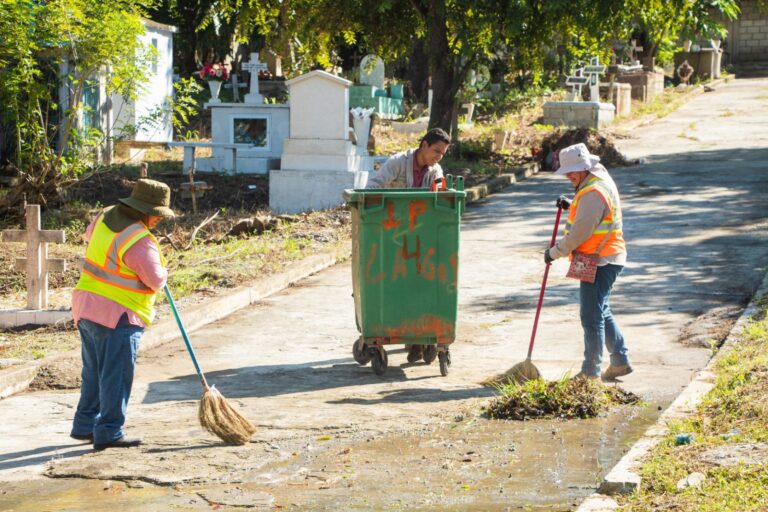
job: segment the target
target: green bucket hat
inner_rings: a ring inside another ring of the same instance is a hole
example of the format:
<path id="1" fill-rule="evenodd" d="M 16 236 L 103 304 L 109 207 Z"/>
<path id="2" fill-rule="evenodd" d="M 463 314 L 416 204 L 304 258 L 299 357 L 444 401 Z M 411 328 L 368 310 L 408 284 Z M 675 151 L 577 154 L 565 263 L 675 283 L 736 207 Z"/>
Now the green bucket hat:
<path id="1" fill-rule="evenodd" d="M 140 179 L 135 184 L 130 197 L 118 199 L 120 202 L 149 216 L 159 216 L 169 218 L 175 217 L 174 212 L 169 208 L 170 202 L 170 188 L 166 184 L 154 180 L 144 179 Z"/>

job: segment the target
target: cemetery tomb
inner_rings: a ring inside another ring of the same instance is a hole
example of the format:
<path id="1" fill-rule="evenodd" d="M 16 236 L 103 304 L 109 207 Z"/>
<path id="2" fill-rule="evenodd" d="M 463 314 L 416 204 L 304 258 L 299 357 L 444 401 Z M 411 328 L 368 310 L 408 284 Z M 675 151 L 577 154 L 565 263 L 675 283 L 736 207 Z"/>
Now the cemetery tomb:
<path id="1" fill-rule="evenodd" d="M 352 82 L 323 71 L 317 70 L 287 81 L 291 99 L 290 120 L 290 137 L 284 141 L 280 169 L 270 171 L 270 208 L 276 212 L 293 213 L 330 208 L 342 204 L 342 191 L 349 188 L 363 188 L 367 180 L 368 170 L 372 170 L 372 159 L 368 156 L 365 145 L 354 145 L 350 138 L 350 113 L 348 89 Z"/>

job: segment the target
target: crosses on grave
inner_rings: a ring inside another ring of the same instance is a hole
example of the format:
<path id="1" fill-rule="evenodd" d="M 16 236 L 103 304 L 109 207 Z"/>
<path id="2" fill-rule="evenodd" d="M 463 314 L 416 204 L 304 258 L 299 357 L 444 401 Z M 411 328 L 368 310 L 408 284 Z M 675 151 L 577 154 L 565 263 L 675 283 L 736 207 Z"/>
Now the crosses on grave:
<path id="1" fill-rule="evenodd" d="M 634 64 L 639 62 L 637 56 L 637 52 L 645 51 L 643 47 L 637 45 L 637 41 L 633 38 L 630 42 L 630 55 L 631 63 Z"/>
<path id="2" fill-rule="evenodd" d="M 589 78 L 590 92 L 590 101 L 599 102 L 599 76 L 605 72 L 606 66 L 599 63 L 599 57 L 595 56 L 590 59 L 590 64 L 584 67 L 584 74 Z"/>
<path id="3" fill-rule="evenodd" d="M 26 242 L 27 258 L 16 258 L 15 269 L 26 272 L 26 284 L 28 296 L 27 309 L 36 310 L 48 308 L 48 281 L 47 272 L 52 271 L 66 271 L 66 261 L 62 259 L 48 259 L 47 254 L 47 243 L 64 243 L 66 234 L 61 230 L 41 230 L 40 205 L 26 205 L 26 230 L 3 230 L 2 235 L 3 242 Z"/>
<path id="4" fill-rule="evenodd" d="M 574 101 L 580 101 L 582 94 L 582 86 L 587 84 L 589 81 L 589 77 L 583 76 L 583 68 L 578 68 L 575 73 L 575 75 L 567 76 L 565 84 L 572 87 L 572 91 L 575 95 Z"/>
<path id="5" fill-rule="evenodd" d="M 259 72 L 267 69 L 267 64 L 260 62 L 258 53 L 251 53 L 249 62 L 243 65 L 243 69 L 247 70 L 250 75 L 250 93 L 245 95 L 245 102 L 248 103 L 263 104 L 263 96 L 259 94 Z"/>

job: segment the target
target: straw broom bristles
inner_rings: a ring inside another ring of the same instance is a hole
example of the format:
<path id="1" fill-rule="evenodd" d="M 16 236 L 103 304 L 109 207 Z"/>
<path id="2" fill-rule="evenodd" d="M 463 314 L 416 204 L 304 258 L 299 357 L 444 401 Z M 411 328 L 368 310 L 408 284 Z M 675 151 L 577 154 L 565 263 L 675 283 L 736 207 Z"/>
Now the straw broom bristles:
<path id="1" fill-rule="evenodd" d="M 201 398 L 198 414 L 201 426 L 224 441 L 231 444 L 240 445 L 247 443 L 256 431 L 256 427 L 236 410 L 214 386 L 206 387 Z"/>
<path id="2" fill-rule="evenodd" d="M 510 370 L 481 382 L 482 385 L 488 387 L 498 387 L 506 384 L 515 383 L 521 384 L 528 381 L 541 378 L 541 374 L 534 364 L 528 358 L 526 360 L 513 366 Z"/>

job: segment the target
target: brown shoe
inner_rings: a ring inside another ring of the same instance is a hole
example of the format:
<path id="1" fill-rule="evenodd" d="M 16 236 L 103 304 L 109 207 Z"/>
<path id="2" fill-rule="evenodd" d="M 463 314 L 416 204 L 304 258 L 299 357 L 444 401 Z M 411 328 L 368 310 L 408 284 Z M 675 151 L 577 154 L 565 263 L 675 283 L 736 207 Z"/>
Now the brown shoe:
<path id="1" fill-rule="evenodd" d="M 626 365 L 617 365 L 619 366 L 610 365 L 601 375 L 601 381 L 615 381 L 619 377 L 627 375 L 633 372 L 633 368 L 628 364 Z"/>
<path id="2" fill-rule="evenodd" d="M 596 375 L 592 375 L 581 372 L 577 373 L 572 379 L 593 380 L 597 379 L 599 377 Z"/>

